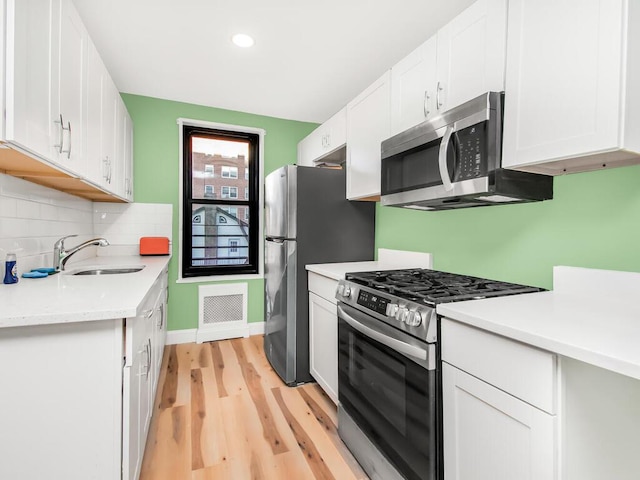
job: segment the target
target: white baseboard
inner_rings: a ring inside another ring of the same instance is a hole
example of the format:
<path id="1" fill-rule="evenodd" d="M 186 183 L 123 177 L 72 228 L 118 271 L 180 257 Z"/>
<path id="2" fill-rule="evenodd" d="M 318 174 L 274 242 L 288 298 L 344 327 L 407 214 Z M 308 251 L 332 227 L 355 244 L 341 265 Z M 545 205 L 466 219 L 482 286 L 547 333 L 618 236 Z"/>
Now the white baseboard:
<path id="1" fill-rule="evenodd" d="M 166 345 L 170 345 L 188 343 L 196 343 L 196 335 L 197 329 L 185 329 L 183 330 L 168 330 L 166 340 Z"/>
<path id="2" fill-rule="evenodd" d="M 198 335 L 198 329 L 169 330 L 167 333 L 166 344 L 169 345 L 189 343 L 203 342 L 230 338 L 234 338 L 247 336 L 260 335 L 264 334 L 265 328 L 265 322 L 255 322 L 247 324 L 247 327 L 243 327 L 244 330 L 236 332 L 237 328 L 222 332 L 218 331 L 213 333 L 218 334 L 222 333 L 230 336 L 218 335 L 213 335 L 213 337 L 217 336 L 219 338 L 208 338 L 210 335 L 205 332 L 204 334 Z"/>
<path id="3" fill-rule="evenodd" d="M 248 325 L 250 333 L 251 336 L 256 335 L 263 335 L 265 332 L 265 322 L 263 321 L 261 322 L 257 322 L 249 323 Z"/>

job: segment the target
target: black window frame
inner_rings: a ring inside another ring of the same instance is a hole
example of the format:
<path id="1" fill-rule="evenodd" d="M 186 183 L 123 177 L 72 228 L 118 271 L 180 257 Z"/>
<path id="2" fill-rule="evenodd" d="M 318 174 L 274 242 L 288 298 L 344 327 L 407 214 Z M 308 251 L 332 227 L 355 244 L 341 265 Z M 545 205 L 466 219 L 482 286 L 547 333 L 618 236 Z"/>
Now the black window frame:
<path id="1" fill-rule="evenodd" d="M 193 278 L 209 276 L 244 275 L 258 274 L 260 270 L 259 265 L 259 234 L 260 168 L 260 134 L 254 133 L 190 125 L 184 124 L 182 128 L 183 156 L 183 183 L 182 206 L 183 221 L 182 244 L 182 278 Z M 202 205 L 217 205 L 235 207 L 247 206 L 249 213 L 248 264 L 232 265 L 213 265 L 192 266 L 192 250 L 193 246 L 192 237 L 193 228 L 192 224 L 193 204 Z M 236 199 L 228 198 L 193 198 L 192 182 L 193 176 L 193 164 L 191 152 L 191 140 L 193 136 L 222 140 L 243 140 L 248 142 L 249 146 L 248 160 L 249 178 L 247 185 L 249 192 L 249 198 L 241 199 L 239 195 Z"/>

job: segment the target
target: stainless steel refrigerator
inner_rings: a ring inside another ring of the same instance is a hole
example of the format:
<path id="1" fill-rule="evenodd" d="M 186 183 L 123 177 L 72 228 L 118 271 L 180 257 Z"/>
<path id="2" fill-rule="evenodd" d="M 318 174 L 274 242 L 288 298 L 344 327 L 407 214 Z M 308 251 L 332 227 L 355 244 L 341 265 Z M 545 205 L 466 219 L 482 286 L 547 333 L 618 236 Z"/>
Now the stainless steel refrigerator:
<path id="1" fill-rule="evenodd" d="M 374 254 L 375 202 L 352 202 L 345 199 L 345 170 L 287 165 L 269 174 L 265 179 L 265 328 L 264 345 L 265 353 L 272 366 L 286 384 L 293 385 L 313 381 L 309 371 L 309 341 L 307 273 L 305 269 L 306 264 L 373 260 Z"/>

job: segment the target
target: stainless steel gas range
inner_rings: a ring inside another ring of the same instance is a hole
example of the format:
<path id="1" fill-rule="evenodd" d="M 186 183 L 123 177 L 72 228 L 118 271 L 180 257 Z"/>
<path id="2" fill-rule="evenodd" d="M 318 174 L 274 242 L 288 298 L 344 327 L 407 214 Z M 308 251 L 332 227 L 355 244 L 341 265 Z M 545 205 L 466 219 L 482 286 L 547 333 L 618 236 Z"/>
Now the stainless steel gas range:
<path id="1" fill-rule="evenodd" d="M 441 401 L 441 373 L 439 345 L 439 324 L 435 305 L 442 303 L 525 293 L 538 292 L 538 288 L 425 269 L 396 270 L 350 273 L 339 283 L 336 295 L 338 302 L 338 385 L 339 396 L 338 419 L 340 436 L 371 478 L 383 480 L 439 480 L 443 478 L 442 460 Z"/>

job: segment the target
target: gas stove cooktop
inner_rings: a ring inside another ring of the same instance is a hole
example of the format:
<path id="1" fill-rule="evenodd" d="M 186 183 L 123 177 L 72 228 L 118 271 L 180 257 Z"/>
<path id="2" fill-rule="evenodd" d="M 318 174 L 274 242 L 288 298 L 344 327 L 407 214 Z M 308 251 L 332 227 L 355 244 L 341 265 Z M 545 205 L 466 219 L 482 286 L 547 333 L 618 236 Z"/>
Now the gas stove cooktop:
<path id="1" fill-rule="evenodd" d="M 387 292 L 397 297 L 410 301 L 431 306 L 442 303 L 544 291 L 540 288 L 485 279 L 476 277 L 426 269 L 403 269 L 401 270 L 393 270 L 347 273 L 345 279 L 351 282 L 377 290 Z"/>

